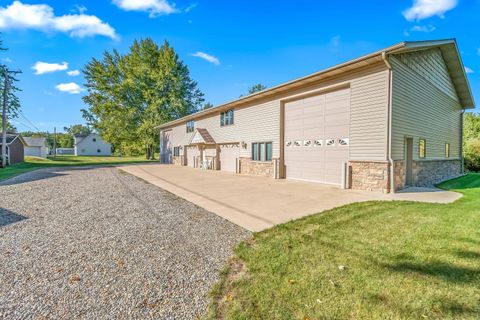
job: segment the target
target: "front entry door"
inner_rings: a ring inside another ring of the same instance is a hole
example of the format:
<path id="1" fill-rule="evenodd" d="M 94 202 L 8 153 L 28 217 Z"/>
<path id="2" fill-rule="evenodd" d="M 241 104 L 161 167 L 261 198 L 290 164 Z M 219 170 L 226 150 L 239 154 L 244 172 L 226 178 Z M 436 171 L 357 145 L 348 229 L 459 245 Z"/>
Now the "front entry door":
<path id="1" fill-rule="evenodd" d="M 408 186 L 412 186 L 413 184 L 413 139 L 411 138 L 406 138 L 405 141 L 405 147 L 406 153 L 405 157 L 406 161 L 406 185 Z"/>

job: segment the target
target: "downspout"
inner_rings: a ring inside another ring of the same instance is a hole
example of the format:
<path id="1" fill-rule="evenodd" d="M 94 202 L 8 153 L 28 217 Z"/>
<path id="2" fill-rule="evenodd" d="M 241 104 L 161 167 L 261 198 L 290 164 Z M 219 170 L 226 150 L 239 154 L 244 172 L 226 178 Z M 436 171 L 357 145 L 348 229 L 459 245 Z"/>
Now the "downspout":
<path id="1" fill-rule="evenodd" d="M 462 108 L 461 114 L 460 131 L 460 150 L 461 168 L 461 174 L 463 175 L 465 172 L 464 165 L 463 146 L 463 140 L 464 128 L 463 130 L 464 122 L 464 117 L 465 109 Z"/>
<path id="2" fill-rule="evenodd" d="M 395 193 L 394 172 L 394 162 L 392 158 L 392 127 L 392 88 L 393 76 L 392 67 L 388 60 L 385 50 L 381 55 L 382 59 L 385 63 L 388 69 L 389 74 L 388 85 L 388 98 L 387 115 L 388 119 L 387 124 L 387 158 L 390 166 L 389 171 L 390 169 L 390 177 L 389 181 L 390 185 L 390 193 Z"/>

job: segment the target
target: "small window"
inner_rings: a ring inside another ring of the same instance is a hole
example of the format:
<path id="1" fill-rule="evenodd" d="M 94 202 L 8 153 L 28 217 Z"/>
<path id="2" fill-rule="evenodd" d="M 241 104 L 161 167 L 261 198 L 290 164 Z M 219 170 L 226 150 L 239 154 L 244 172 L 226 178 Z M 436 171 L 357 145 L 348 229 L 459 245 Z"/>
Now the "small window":
<path id="1" fill-rule="evenodd" d="M 193 120 L 186 122 L 186 132 L 189 133 L 194 131 L 195 123 L 195 121 Z"/>
<path id="2" fill-rule="evenodd" d="M 349 139 L 347 138 L 341 138 L 343 139 L 338 139 L 338 145 L 341 146 L 348 146 L 349 144 Z"/>
<path id="3" fill-rule="evenodd" d="M 272 159 L 272 144 L 273 143 L 269 142 L 267 143 L 266 144 L 266 161 L 271 161 Z"/>
<path id="4" fill-rule="evenodd" d="M 292 142 L 291 141 L 287 141 L 286 143 L 286 147 L 291 147 L 292 146 Z"/>
<path id="5" fill-rule="evenodd" d="M 258 145 L 257 143 L 253 143 L 252 146 L 252 160 L 257 161 L 259 160 L 258 155 Z"/>
<path id="6" fill-rule="evenodd" d="M 224 112 L 221 112 L 220 117 L 220 125 L 222 126 L 226 126 L 233 125 L 234 123 L 234 111 L 235 110 L 231 109 Z"/>
<path id="7" fill-rule="evenodd" d="M 252 160 L 255 161 L 263 161 L 263 162 L 272 160 L 272 142 L 261 142 L 257 143 L 252 143 Z"/>
<path id="8" fill-rule="evenodd" d="M 424 158 L 426 157 L 426 139 L 419 139 L 419 158 L 423 159 Z"/>
<path id="9" fill-rule="evenodd" d="M 180 156 L 180 147 L 174 147 L 174 156 Z"/>
<path id="10" fill-rule="evenodd" d="M 326 146 L 335 146 L 335 140 L 333 139 L 327 139 L 326 142 Z"/>
<path id="11" fill-rule="evenodd" d="M 314 146 L 319 147 L 321 147 L 323 145 L 323 141 L 321 140 L 314 140 Z"/>
<path id="12" fill-rule="evenodd" d="M 448 158 L 450 157 L 450 143 L 445 143 L 445 157 Z"/>
<path id="13" fill-rule="evenodd" d="M 312 140 L 304 140 L 304 144 L 303 142 L 304 147 L 308 147 L 312 146 Z"/>
<path id="14" fill-rule="evenodd" d="M 101 153 L 101 149 L 97 149 L 97 153 Z"/>
<path id="15" fill-rule="evenodd" d="M 96 142 L 96 138 L 91 139 L 94 141 L 92 142 Z"/>

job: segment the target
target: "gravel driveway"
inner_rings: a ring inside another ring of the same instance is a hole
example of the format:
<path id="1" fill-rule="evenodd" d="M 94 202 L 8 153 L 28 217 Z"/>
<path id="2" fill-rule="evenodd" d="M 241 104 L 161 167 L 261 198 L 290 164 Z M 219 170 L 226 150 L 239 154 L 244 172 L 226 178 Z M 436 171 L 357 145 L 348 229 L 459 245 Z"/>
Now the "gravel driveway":
<path id="1" fill-rule="evenodd" d="M 47 169 L 30 173 L 0 184 L 0 319 L 116 318 L 192 319 L 204 315 L 209 288 L 218 278 L 218 272 L 232 252 L 232 247 L 239 241 L 250 237 L 250 232 L 171 194 L 114 168 L 72 168 L 68 169 Z"/>

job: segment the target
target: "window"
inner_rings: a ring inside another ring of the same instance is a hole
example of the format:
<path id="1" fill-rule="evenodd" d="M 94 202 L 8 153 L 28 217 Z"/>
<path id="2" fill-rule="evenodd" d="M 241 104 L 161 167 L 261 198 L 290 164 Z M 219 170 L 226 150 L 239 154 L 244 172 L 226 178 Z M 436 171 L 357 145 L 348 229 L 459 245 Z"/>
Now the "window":
<path id="1" fill-rule="evenodd" d="M 235 110 L 231 109 L 224 112 L 221 112 L 220 117 L 220 125 L 223 126 L 233 125 L 234 123 L 234 111 Z"/>
<path id="2" fill-rule="evenodd" d="M 91 139 L 94 141 L 92 142 L 96 142 L 96 138 Z"/>
<path id="3" fill-rule="evenodd" d="M 448 158 L 450 157 L 450 143 L 445 143 L 445 157 Z"/>
<path id="4" fill-rule="evenodd" d="M 252 143 L 252 160 L 255 161 L 271 161 L 272 159 L 272 142 L 259 142 L 257 143 Z"/>
<path id="5" fill-rule="evenodd" d="M 193 120 L 189 121 L 187 121 L 186 126 L 186 132 L 189 133 L 194 131 L 195 121 Z"/>
<path id="6" fill-rule="evenodd" d="M 338 139 L 338 145 L 341 146 L 348 146 L 349 144 L 349 139 L 347 138 L 341 138 L 343 139 Z"/>
<path id="7" fill-rule="evenodd" d="M 419 139 L 419 158 L 423 159 L 424 158 L 426 157 L 426 139 Z"/>
<path id="8" fill-rule="evenodd" d="M 101 149 L 97 149 L 97 153 L 101 153 Z"/>
<path id="9" fill-rule="evenodd" d="M 335 140 L 333 139 L 327 139 L 326 142 L 326 146 L 335 146 Z"/>
<path id="10" fill-rule="evenodd" d="M 180 156 L 180 147 L 174 147 L 174 156 Z"/>

